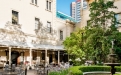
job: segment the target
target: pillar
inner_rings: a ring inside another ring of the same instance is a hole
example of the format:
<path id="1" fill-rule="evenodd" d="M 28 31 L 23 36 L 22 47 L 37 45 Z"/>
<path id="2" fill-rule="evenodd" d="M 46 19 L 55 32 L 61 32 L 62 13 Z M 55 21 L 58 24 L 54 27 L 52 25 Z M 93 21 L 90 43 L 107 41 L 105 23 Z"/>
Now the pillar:
<path id="1" fill-rule="evenodd" d="M 47 49 L 45 49 L 45 66 L 47 66 Z"/>
<path id="2" fill-rule="evenodd" d="M 58 64 L 60 64 L 60 51 L 58 51 Z"/>
<path id="3" fill-rule="evenodd" d="M 40 51 L 40 62 L 41 64 L 42 56 L 42 51 Z"/>
<path id="4" fill-rule="evenodd" d="M 30 58 L 29 62 L 30 60 L 30 66 L 32 66 L 32 49 L 30 47 L 30 53 L 29 51 Z"/>
<path id="5" fill-rule="evenodd" d="M 55 63 L 55 52 L 52 52 L 52 62 Z"/>
<path id="6" fill-rule="evenodd" d="M 11 65 L 11 47 L 9 47 L 9 65 Z"/>

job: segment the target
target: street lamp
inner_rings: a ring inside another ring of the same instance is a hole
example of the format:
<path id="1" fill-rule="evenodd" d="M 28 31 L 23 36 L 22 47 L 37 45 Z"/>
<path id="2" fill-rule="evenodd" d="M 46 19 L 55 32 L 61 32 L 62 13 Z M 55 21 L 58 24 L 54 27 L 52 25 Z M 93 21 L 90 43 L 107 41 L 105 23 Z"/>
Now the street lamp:
<path id="1" fill-rule="evenodd" d="M 83 31 L 82 33 L 82 44 L 83 42 Z"/>

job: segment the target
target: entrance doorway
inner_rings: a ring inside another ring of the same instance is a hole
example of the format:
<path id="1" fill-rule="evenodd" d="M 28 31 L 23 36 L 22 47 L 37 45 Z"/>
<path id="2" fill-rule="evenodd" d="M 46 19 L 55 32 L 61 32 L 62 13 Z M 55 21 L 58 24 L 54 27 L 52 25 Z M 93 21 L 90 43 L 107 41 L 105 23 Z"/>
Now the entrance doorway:
<path id="1" fill-rule="evenodd" d="M 20 55 L 18 51 L 12 51 L 11 54 L 11 58 L 12 64 L 13 64 L 17 65 L 17 60 L 19 56 Z"/>

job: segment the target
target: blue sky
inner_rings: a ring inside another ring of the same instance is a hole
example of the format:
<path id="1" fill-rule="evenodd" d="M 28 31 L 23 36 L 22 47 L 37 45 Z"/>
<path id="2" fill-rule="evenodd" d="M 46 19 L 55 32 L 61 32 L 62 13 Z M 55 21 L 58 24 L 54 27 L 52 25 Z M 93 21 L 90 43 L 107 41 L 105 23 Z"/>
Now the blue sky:
<path id="1" fill-rule="evenodd" d="M 74 0 L 57 0 L 57 11 L 60 11 L 68 15 L 70 15 L 70 6 L 71 2 L 76 1 Z"/>

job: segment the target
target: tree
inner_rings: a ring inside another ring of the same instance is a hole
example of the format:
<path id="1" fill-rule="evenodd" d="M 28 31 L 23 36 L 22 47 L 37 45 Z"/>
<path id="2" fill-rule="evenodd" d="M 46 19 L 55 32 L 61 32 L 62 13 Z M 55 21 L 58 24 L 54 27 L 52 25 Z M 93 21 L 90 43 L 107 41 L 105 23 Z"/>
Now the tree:
<path id="1" fill-rule="evenodd" d="M 106 62 L 107 58 L 107 56 L 109 53 L 109 51 L 111 47 L 111 41 L 115 39 L 115 46 L 114 46 L 116 50 L 116 52 L 120 58 L 120 54 L 117 52 L 121 52 L 121 46 L 120 48 L 121 42 L 121 37 L 120 33 L 121 34 L 117 29 L 115 25 L 117 24 L 115 16 L 114 17 L 115 12 L 111 11 L 108 10 L 113 8 L 114 9 L 118 7 L 114 6 L 114 2 L 112 1 L 99 0 L 97 1 L 96 1 L 90 4 L 90 21 L 89 19 L 88 24 L 84 29 L 80 29 L 72 33 L 70 37 L 67 37 L 63 44 L 64 44 L 65 48 L 70 55 L 74 55 L 73 59 L 77 58 L 75 57 L 81 57 L 79 58 L 86 57 L 87 60 L 94 60 L 95 65 L 96 63 L 96 61 L 105 62 Z M 82 34 L 83 32 L 83 36 Z"/>
<path id="2" fill-rule="evenodd" d="M 110 46 L 111 48 L 111 42 L 110 44 L 111 40 L 112 40 L 116 37 L 113 36 L 117 33 L 119 33 L 116 28 L 115 24 L 116 22 L 116 20 L 114 16 L 115 12 L 111 11 L 108 10 L 113 8 L 114 8 L 114 9 L 118 7 L 114 6 L 114 2 L 112 1 L 99 0 L 97 1 L 96 1 L 90 4 L 90 19 L 88 24 L 86 28 L 87 28 L 86 30 L 86 34 L 85 49 L 86 47 L 87 51 L 90 51 L 90 55 L 87 56 L 94 56 L 93 59 L 94 57 L 94 61 L 105 61 L 106 59 L 105 60 L 106 56 L 104 55 L 107 55 L 109 51 Z M 103 59 L 102 57 L 103 55 Z"/>
<path id="3" fill-rule="evenodd" d="M 83 58 L 85 55 L 85 53 L 82 49 L 82 38 L 83 38 L 82 34 L 84 31 L 84 29 L 78 29 L 78 30 L 72 33 L 71 33 L 70 37 L 67 37 L 65 41 L 64 40 L 63 44 L 66 50 L 71 57 L 73 61 L 77 58 Z"/>

